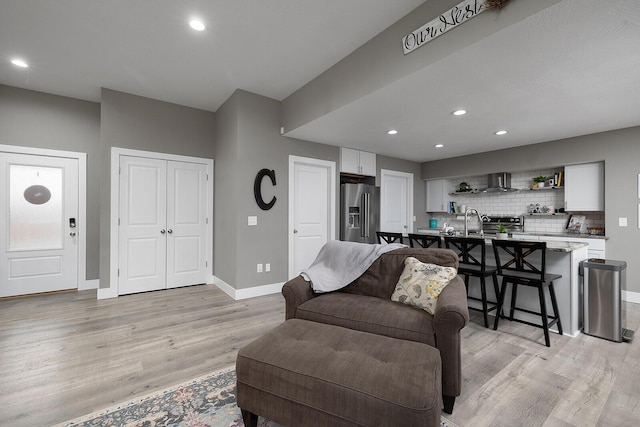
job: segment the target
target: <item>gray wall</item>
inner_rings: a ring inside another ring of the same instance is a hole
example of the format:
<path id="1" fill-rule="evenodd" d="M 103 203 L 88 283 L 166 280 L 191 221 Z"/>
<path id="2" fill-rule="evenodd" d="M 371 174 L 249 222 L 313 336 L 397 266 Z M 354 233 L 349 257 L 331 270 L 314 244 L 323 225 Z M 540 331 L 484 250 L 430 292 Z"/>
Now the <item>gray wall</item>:
<path id="1" fill-rule="evenodd" d="M 224 178 L 216 176 L 216 197 L 215 220 L 216 239 L 214 255 L 215 275 L 237 289 L 288 281 L 288 169 L 289 155 L 293 155 L 333 161 L 338 164 L 340 150 L 336 147 L 283 137 L 279 134 L 280 124 L 280 102 L 238 89 L 225 103 L 219 111 L 218 139 L 216 145 L 216 165 L 226 165 Z M 261 210 L 255 202 L 253 187 L 256 174 L 263 168 L 274 169 L 276 176 L 276 186 L 263 185 L 263 196 L 266 201 L 275 196 L 277 200 L 273 208 L 267 211 Z M 255 267 L 257 263 L 271 263 L 271 273 L 256 273 Z M 249 227 L 246 220 L 249 215 L 258 216 L 258 225 Z M 231 250 L 226 251 L 227 243 L 231 243 Z M 222 171 L 222 166 L 216 170 L 216 174 Z"/>
<path id="2" fill-rule="evenodd" d="M 101 188 L 100 213 L 100 287 L 108 287 L 109 277 L 110 191 L 110 164 L 111 148 L 116 147 L 212 159 L 214 156 L 215 126 L 215 113 L 141 97 L 107 89 L 102 89 L 100 125 L 100 151 L 103 160 L 100 167 Z"/>
<path id="3" fill-rule="evenodd" d="M 505 171 L 523 171 L 581 163 L 605 161 L 605 222 L 606 234 L 609 238 L 606 245 L 607 258 L 627 261 L 628 291 L 640 292 L 640 264 L 636 263 L 640 230 L 638 226 L 638 175 L 640 171 L 640 127 L 624 129 L 502 150 L 455 158 L 422 163 L 422 179 L 446 177 L 466 176 Z M 628 227 L 620 227 L 617 220 L 622 217 L 628 218 Z"/>
<path id="4" fill-rule="evenodd" d="M 88 153 L 87 175 L 88 218 L 87 279 L 100 279 L 101 287 L 109 287 L 110 166 L 111 148 L 117 147 L 214 159 L 214 254 L 213 273 L 237 289 L 286 281 L 288 274 L 288 169 L 289 155 L 336 161 L 336 182 L 339 182 L 339 148 L 285 137 L 279 134 L 281 119 L 281 102 L 238 89 L 216 114 L 106 89 L 102 90 L 102 104 L 83 101 L 0 85 L 0 143 L 4 144 L 82 152 Z M 414 184 L 414 211 L 418 219 L 417 226 L 427 224 L 424 209 L 424 191 L 420 178 L 420 164 L 378 155 L 377 170 L 386 169 L 413 173 L 416 180 Z M 269 212 L 259 209 L 253 195 L 253 183 L 257 172 L 262 168 L 275 169 L 277 185 L 263 184 L 264 198 L 277 197 L 276 205 Z M 255 272 L 256 263 L 271 263 L 272 272 L 259 274 Z M 258 215 L 258 227 L 247 227 L 248 215 Z"/>
<path id="5" fill-rule="evenodd" d="M 216 166 L 215 255 L 215 275 L 237 289 L 288 281 L 288 164 L 290 155 L 333 161 L 336 163 L 336 183 L 339 183 L 339 148 L 331 146 L 280 136 L 280 102 L 275 100 L 244 91 L 238 89 L 217 112 Z M 426 224 L 427 218 L 424 212 L 424 186 L 420 179 L 420 163 L 381 156 L 377 156 L 378 177 L 381 168 L 414 173 L 414 210 L 419 223 Z M 274 195 L 277 199 L 273 209 L 262 211 L 256 204 L 253 191 L 255 175 L 263 168 L 276 170 L 276 187 L 263 183 L 263 198 L 268 201 Z M 256 273 L 255 266 L 259 263 L 271 263 L 271 273 Z M 249 227 L 246 218 L 251 215 L 258 216 L 258 225 Z M 338 239 L 339 228 L 337 223 L 336 235 Z M 336 216 L 339 203 L 336 199 Z M 340 191 L 336 188 L 337 198 Z"/>
<path id="6" fill-rule="evenodd" d="M 214 207 L 214 252 L 213 271 L 216 276 L 233 286 L 236 280 L 237 240 L 236 208 L 238 191 L 235 181 L 239 162 L 237 146 L 238 134 L 238 125 L 237 102 L 236 97 L 232 96 L 216 112 L 217 119 L 215 152 Z"/>
<path id="7" fill-rule="evenodd" d="M 99 166 L 101 162 L 99 146 L 100 136 L 100 104 L 96 103 L 0 85 L 0 144 L 79 152 L 87 153 L 87 221 L 86 278 L 90 280 L 97 279 L 99 271 Z"/>

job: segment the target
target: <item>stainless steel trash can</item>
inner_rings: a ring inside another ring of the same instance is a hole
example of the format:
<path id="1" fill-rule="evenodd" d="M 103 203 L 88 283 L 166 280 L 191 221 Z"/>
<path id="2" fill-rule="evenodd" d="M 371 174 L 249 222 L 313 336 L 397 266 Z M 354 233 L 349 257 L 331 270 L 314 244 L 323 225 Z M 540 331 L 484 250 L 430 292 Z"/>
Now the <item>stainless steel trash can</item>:
<path id="1" fill-rule="evenodd" d="M 583 281 L 583 329 L 585 334 L 594 336 L 617 342 L 632 339 L 633 331 L 626 330 L 626 311 L 622 299 L 622 291 L 626 289 L 626 262 L 620 261 L 592 258 L 579 263 L 584 276 Z"/>

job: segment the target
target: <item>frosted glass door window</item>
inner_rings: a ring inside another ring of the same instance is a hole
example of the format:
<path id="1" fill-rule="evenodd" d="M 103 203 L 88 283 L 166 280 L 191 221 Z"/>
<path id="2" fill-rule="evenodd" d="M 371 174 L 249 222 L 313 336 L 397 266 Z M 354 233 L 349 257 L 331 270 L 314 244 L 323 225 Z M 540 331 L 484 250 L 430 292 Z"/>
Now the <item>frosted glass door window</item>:
<path id="1" fill-rule="evenodd" d="M 63 172 L 62 168 L 11 164 L 9 171 L 9 251 L 39 250 L 63 248 L 63 196 L 62 192 Z"/>

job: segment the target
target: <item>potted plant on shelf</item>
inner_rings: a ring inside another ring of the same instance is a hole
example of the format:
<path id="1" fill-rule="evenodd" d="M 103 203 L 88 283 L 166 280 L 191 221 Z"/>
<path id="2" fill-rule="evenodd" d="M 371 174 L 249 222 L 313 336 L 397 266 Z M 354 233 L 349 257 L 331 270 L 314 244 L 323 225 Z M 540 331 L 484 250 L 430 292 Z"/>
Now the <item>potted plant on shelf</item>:
<path id="1" fill-rule="evenodd" d="M 534 184 L 532 187 L 533 188 L 543 188 L 548 178 L 545 176 L 538 176 L 533 178 Z"/>
<path id="2" fill-rule="evenodd" d="M 496 238 L 499 239 L 507 239 L 508 237 L 508 232 L 505 226 L 498 222 L 497 225 L 497 229 Z"/>

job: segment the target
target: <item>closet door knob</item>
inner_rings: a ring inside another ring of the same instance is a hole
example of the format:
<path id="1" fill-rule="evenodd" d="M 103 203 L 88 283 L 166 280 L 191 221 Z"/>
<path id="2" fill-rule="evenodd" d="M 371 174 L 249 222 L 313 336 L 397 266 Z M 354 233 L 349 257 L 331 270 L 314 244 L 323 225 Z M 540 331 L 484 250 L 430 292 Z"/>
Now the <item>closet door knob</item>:
<path id="1" fill-rule="evenodd" d="M 161 232 L 161 234 L 165 234 L 165 230 L 163 229 L 159 232 Z"/>
<path id="2" fill-rule="evenodd" d="M 169 234 L 173 233 L 173 230 L 172 229 L 168 229 L 167 231 Z"/>

